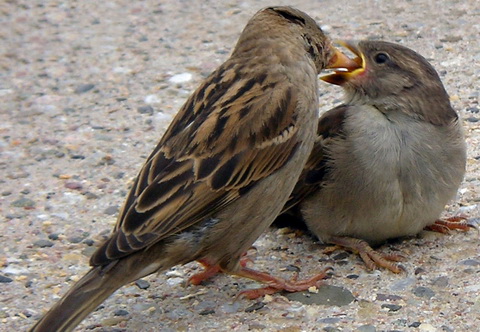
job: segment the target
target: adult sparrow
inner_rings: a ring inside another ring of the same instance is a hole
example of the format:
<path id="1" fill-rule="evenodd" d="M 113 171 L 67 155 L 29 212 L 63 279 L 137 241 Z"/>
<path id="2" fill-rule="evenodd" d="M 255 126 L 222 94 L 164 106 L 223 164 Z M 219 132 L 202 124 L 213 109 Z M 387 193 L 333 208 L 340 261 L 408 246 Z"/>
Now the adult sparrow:
<path id="1" fill-rule="evenodd" d="M 369 245 L 377 245 L 391 238 L 415 235 L 427 226 L 466 229 L 467 225 L 456 220 L 437 221 L 447 202 L 454 197 L 465 173 L 466 149 L 462 126 L 437 73 L 425 58 L 410 49 L 393 43 L 378 41 L 362 41 L 358 43 L 342 43 L 357 56 L 356 61 L 361 68 L 347 71 L 337 71 L 330 75 L 322 77 L 324 81 L 342 86 L 346 96 L 345 103 L 322 115 L 318 122 L 316 143 L 296 186 L 284 210 L 303 219 L 311 232 L 323 242 L 335 244 L 359 253 L 369 269 L 381 266 L 397 273 L 401 270 L 394 262 L 401 259 L 400 255 L 383 255 L 373 250 Z"/>
<path id="2" fill-rule="evenodd" d="M 356 63 L 337 51 L 313 19 L 301 11 L 288 7 L 271 7 L 262 10 L 253 16 L 244 29 L 230 58 L 209 76 L 187 100 L 140 171 L 119 215 L 114 231 L 90 259 L 91 268 L 32 329 L 32 331 L 70 331 L 113 292 L 129 282 L 176 265 L 198 260 L 208 266 L 219 266 L 222 271 L 267 282 L 269 289 L 294 291 L 307 289 L 309 282 L 286 281 L 245 267 L 239 263 L 241 256 L 278 215 L 289 196 L 313 147 L 317 115 L 318 95 L 317 75 L 326 67 L 358 67 Z M 309 281 L 316 282 L 324 276 L 321 274 Z"/>

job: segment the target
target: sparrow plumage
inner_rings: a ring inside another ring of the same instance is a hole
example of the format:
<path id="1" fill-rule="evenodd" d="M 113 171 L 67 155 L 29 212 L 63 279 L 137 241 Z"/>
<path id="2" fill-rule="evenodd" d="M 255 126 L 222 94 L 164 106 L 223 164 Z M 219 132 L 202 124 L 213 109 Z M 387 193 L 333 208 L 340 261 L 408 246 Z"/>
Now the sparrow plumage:
<path id="1" fill-rule="evenodd" d="M 111 235 L 90 258 L 92 269 L 68 291 L 30 331 L 70 331 L 113 292 L 124 285 L 144 276 L 196 260 L 210 266 L 218 266 L 224 272 L 268 281 L 269 287 L 285 288 L 281 280 L 239 265 L 241 256 L 270 224 L 282 208 L 294 186 L 314 143 L 318 101 L 317 75 L 327 66 L 355 64 L 335 49 L 314 20 L 304 13 L 290 7 L 271 7 L 262 10 L 253 16 L 244 29 L 230 58 L 209 76 L 186 101 L 140 171 L 118 217 L 117 223 Z"/>
<path id="2" fill-rule="evenodd" d="M 412 50 L 393 43 L 378 41 L 362 41 L 358 43 L 342 43 L 357 55 L 356 61 L 361 68 L 344 72 L 339 71 L 321 78 L 327 82 L 343 86 L 346 98 L 343 104 L 323 114 L 318 122 L 316 143 L 296 186 L 284 209 L 285 213 L 302 218 L 310 231 L 325 243 L 335 244 L 359 253 L 370 269 L 381 266 L 398 273 L 401 269 L 393 262 L 401 259 L 400 255 L 383 255 L 370 248 L 389 239 L 417 234 L 426 226 L 434 226 L 447 202 L 455 196 L 465 173 L 466 157 L 466 148 L 461 121 L 450 103 L 448 95 L 436 71 L 426 59 Z M 452 221 L 437 222 L 443 227 L 466 228 L 465 224 Z"/>

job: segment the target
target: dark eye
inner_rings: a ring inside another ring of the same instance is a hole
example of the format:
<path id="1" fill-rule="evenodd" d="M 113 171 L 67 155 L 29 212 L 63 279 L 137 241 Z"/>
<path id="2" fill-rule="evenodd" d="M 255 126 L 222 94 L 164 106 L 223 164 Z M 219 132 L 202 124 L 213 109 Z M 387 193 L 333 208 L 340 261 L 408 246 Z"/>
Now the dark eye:
<path id="1" fill-rule="evenodd" d="M 382 64 L 388 61 L 389 60 L 389 56 L 387 54 L 383 53 L 379 53 L 375 55 L 374 59 L 376 63 L 381 64 Z"/>

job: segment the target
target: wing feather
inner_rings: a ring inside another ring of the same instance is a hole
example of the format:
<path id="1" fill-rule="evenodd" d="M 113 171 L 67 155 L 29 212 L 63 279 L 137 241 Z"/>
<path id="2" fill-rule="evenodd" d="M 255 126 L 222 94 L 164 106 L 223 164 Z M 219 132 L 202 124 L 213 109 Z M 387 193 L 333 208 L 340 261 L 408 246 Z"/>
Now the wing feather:
<path id="1" fill-rule="evenodd" d="M 136 179 L 118 219 L 114 232 L 91 258 L 91 265 L 103 265 L 151 245 L 170 236 L 204 221 L 246 193 L 260 181 L 282 168 L 295 152 L 299 144 L 296 124 L 297 90 L 285 79 L 279 79 L 278 74 L 259 70 L 254 74 L 245 72 L 246 68 L 230 60 L 210 76 L 185 103 L 148 159 Z M 254 77 L 247 80 L 241 77 Z"/>

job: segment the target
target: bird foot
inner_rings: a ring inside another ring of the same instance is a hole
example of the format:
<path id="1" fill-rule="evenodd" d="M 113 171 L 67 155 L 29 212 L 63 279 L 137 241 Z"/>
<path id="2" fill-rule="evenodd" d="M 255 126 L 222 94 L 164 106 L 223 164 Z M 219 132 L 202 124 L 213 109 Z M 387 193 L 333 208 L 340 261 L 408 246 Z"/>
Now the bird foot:
<path id="1" fill-rule="evenodd" d="M 222 272 L 219 266 L 220 265 L 211 265 L 204 260 L 198 260 L 198 262 L 202 264 L 205 268 L 204 271 L 199 273 L 195 274 L 188 279 L 186 285 L 198 285 L 205 281 Z"/>
<path id="2" fill-rule="evenodd" d="M 201 259 L 197 261 L 204 266 L 204 271 L 199 273 L 195 274 L 188 279 L 186 285 L 198 285 L 207 280 L 213 277 L 218 274 L 223 273 L 223 272 L 219 265 L 215 265 L 210 263 L 205 259 Z M 240 259 L 240 263 L 241 267 L 245 267 L 249 263 L 253 263 L 252 259 L 246 256 L 247 253 L 244 253 L 242 258 Z"/>
<path id="3" fill-rule="evenodd" d="M 267 287 L 242 291 L 237 296 L 237 298 L 242 297 L 249 299 L 255 299 L 263 296 L 269 294 L 277 293 L 282 291 L 293 292 L 305 291 L 312 287 L 319 287 L 320 281 L 328 277 L 327 272 L 332 268 L 328 268 L 309 279 L 297 281 L 299 275 L 295 274 L 293 278 L 289 280 L 278 278 L 266 273 L 244 267 L 238 272 L 233 273 L 238 276 L 244 277 L 268 284 Z"/>
<path id="4" fill-rule="evenodd" d="M 462 216 L 457 216 L 455 217 L 451 217 L 443 220 L 441 219 L 436 220 L 434 224 L 425 227 L 425 231 L 426 230 L 437 232 L 444 234 L 450 233 L 450 230 L 454 230 L 467 231 L 471 228 L 476 228 L 474 225 L 468 224 L 466 217 Z"/>
<path id="5" fill-rule="evenodd" d="M 358 254 L 362 259 L 369 270 L 374 270 L 379 267 L 387 269 L 395 273 L 399 273 L 405 269 L 394 262 L 400 262 L 405 260 L 404 256 L 397 254 L 386 254 L 380 253 L 371 248 L 367 242 L 359 239 L 346 237 L 334 237 L 329 240 L 337 246 L 326 249 L 328 253 L 334 252 L 331 249 L 340 247 Z"/>

